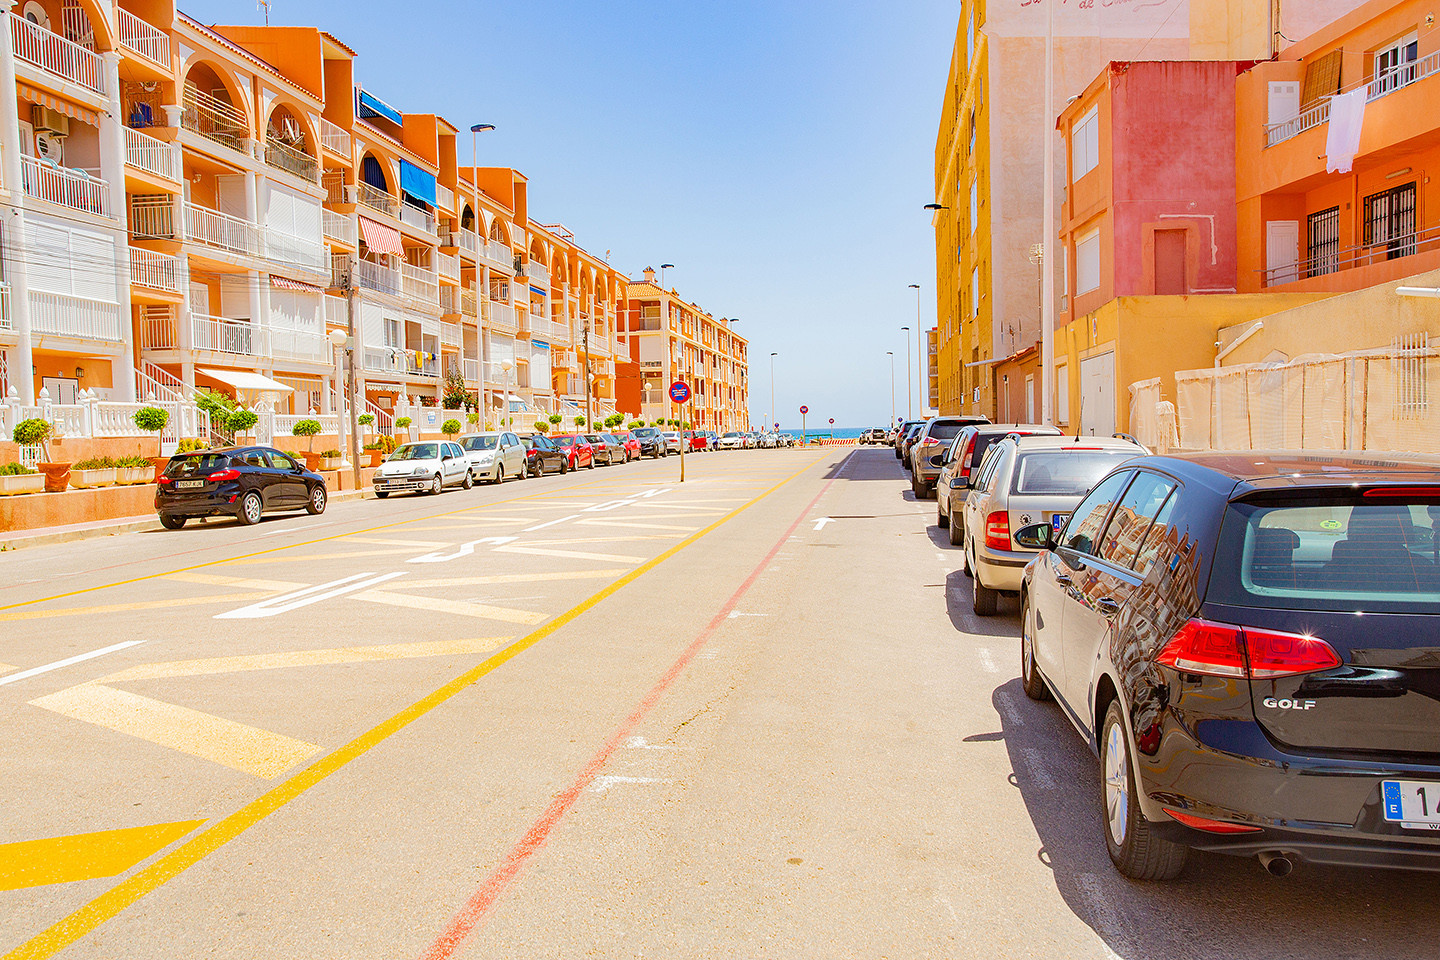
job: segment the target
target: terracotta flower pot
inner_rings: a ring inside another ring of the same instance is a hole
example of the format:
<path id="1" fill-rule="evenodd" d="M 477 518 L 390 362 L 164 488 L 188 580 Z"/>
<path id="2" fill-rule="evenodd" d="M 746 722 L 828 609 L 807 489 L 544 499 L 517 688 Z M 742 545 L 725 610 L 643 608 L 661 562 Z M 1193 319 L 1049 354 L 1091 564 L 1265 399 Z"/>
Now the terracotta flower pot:
<path id="1" fill-rule="evenodd" d="M 152 482 L 157 482 L 167 467 L 170 459 L 169 457 L 151 457 L 150 460 L 154 468 Z"/>
<path id="2" fill-rule="evenodd" d="M 51 463 L 43 462 L 36 465 L 45 478 L 44 488 L 46 492 L 62 492 L 69 488 L 72 463 L 68 462 L 59 462 Z"/>
<path id="3" fill-rule="evenodd" d="M 314 471 L 319 471 L 323 458 L 318 454 L 306 451 L 299 454 L 304 460 L 307 469 Z"/>
<path id="4" fill-rule="evenodd" d="M 377 467 L 383 462 L 384 452 L 380 449 L 362 451 L 369 458 L 365 465 L 371 467 Z"/>

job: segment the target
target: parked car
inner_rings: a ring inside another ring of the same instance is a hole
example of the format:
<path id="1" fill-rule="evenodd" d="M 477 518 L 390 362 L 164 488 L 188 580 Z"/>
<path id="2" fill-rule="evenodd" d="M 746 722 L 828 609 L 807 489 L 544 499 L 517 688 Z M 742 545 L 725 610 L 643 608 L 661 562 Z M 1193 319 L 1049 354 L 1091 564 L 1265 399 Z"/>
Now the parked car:
<path id="1" fill-rule="evenodd" d="M 997 424 L 983 423 L 966 426 L 957 434 L 946 451 L 940 455 L 939 473 L 936 480 L 937 526 L 951 529 L 950 536 L 952 545 L 962 545 L 965 541 L 963 533 L 965 522 L 963 507 L 969 488 L 969 478 L 975 474 L 985 454 L 992 444 L 1010 435 L 1028 436 L 1035 435 L 1059 436 L 1062 432 L 1054 426 L 1031 424 Z"/>
<path id="2" fill-rule="evenodd" d="M 664 431 L 663 436 L 667 453 L 674 453 L 678 454 L 682 452 L 683 440 L 680 433 L 676 431 Z"/>
<path id="3" fill-rule="evenodd" d="M 780 434 L 782 443 L 786 447 L 792 447 L 796 445 L 798 441 L 794 436 L 788 433 Z"/>
<path id="4" fill-rule="evenodd" d="M 908 472 L 911 468 L 910 451 L 924 429 L 925 421 L 914 423 L 908 430 L 903 438 L 899 441 L 898 448 L 902 464 Z"/>
<path id="5" fill-rule="evenodd" d="M 423 441 L 400 444 L 377 469 L 372 479 L 372 485 L 377 498 L 383 499 L 396 492 L 424 492 L 437 495 L 447 486 L 457 485 L 468 490 L 474 483 L 468 458 L 459 444 L 452 441 Z"/>
<path id="6" fill-rule="evenodd" d="M 503 483 L 507 476 L 523 479 L 527 476 L 527 453 L 518 436 L 511 432 L 488 432 L 463 437 L 458 441 L 469 462 L 473 480 L 485 479 L 495 483 Z"/>
<path id="7" fill-rule="evenodd" d="M 638 438 L 631 432 L 614 434 L 626 451 L 625 459 L 627 463 L 628 461 L 641 458 L 641 444 Z"/>
<path id="8" fill-rule="evenodd" d="M 548 436 L 540 434 L 532 434 L 519 438 L 526 451 L 527 474 L 531 476 L 539 476 L 552 471 L 564 474 L 569 470 L 568 457 L 551 440 Z"/>
<path id="9" fill-rule="evenodd" d="M 903 442 L 912 430 L 918 426 L 923 426 L 925 420 L 905 420 L 897 427 L 892 441 L 894 446 L 896 459 L 901 460 L 902 464 L 908 462 L 902 450 Z"/>
<path id="10" fill-rule="evenodd" d="M 617 462 L 625 462 L 627 458 L 624 446 L 617 438 L 609 434 L 591 434 L 584 437 L 591 445 L 594 459 L 599 462 L 603 462 L 606 466 L 610 466 Z"/>
<path id="11" fill-rule="evenodd" d="M 552 442 L 560 449 L 565 456 L 570 470 L 586 467 L 591 469 L 595 467 L 593 446 L 582 436 L 564 434 L 551 437 Z"/>
<path id="12" fill-rule="evenodd" d="M 656 458 L 668 455 L 668 448 L 662 431 L 655 427 L 640 427 L 631 432 L 639 443 L 641 455 Z"/>
<path id="13" fill-rule="evenodd" d="M 1028 570 L 1022 590 L 1021 676 L 1027 694 L 1039 700 L 1053 694 L 1100 761 L 1103 838 L 1116 869 L 1131 878 L 1166 879 L 1179 874 L 1190 848 L 1256 857 L 1271 874 L 1284 875 L 1298 862 L 1435 869 L 1440 863 L 1435 796 L 1440 770 L 1435 734 L 1435 632 L 1440 623 L 1440 459 L 1369 454 L 1245 452 L 1137 459 L 1100 481 L 1060 531 L 1039 523 L 1017 530 L 1015 538 L 1045 549 Z"/>
<path id="14" fill-rule="evenodd" d="M 962 505 L 963 569 L 973 577 L 973 610 L 980 616 L 994 615 L 1000 594 L 1013 595 L 1019 591 L 1026 566 L 1036 551 L 1014 541 L 1010 531 L 1043 521 L 1062 527 L 1070 513 L 1100 479 L 1124 462 L 1150 453 L 1133 440 L 1118 438 L 1036 436 L 1019 437 L 1007 436 L 990 448 Z"/>
<path id="15" fill-rule="evenodd" d="M 859 439 L 859 443 L 864 445 L 877 444 L 882 444 L 886 442 L 887 435 L 887 431 L 882 428 L 871 428 L 863 431 Z"/>
<path id="16" fill-rule="evenodd" d="M 744 439 L 742 434 L 738 432 L 733 431 L 722 434 L 717 442 L 717 449 L 724 450 L 744 449 Z"/>
<path id="17" fill-rule="evenodd" d="M 247 446 L 198 451 L 172 457 L 157 482 L 154 504 L 163 528 L 180 530 L 191 517 L 232 516 L 243 525 L 256 524 L 265 513 L 281 510 L 303 510 L 316 515 L 323 513 L 329 499 L 324 477 L 309 470 L 287 454 L 269 447 Z"/>
<path id="18" fill-rule="evenodd" d="M 908 456 L 910 462 L 912 491 L 917 499 L 924 499 L 933 494 L 940 468 L 930 460 L 953 440 L 963 427 L 989 422 L 988 418 L 981 415 L 936 416 L 925 423 L 916 439 L 912 441 Z"/>

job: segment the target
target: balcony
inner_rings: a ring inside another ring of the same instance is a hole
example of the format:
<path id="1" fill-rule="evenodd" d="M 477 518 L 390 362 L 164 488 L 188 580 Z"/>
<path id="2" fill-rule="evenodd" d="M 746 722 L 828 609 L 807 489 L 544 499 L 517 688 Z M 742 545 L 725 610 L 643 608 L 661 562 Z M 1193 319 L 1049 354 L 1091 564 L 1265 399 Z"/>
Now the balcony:
<path id="1" fill-rule="evenodd" d="M 8 283 L 0 282 L 0 331 L 9 331 L 13 329 L 11 317 L 10 302 L 10 287 Z"/>
<path id="2" fill-rule="evenodd" d="M 107 182 L 84 171 L 62 167 L 35 157 L 21 156 L 24 192 L 29 196 L 100 216 L 110 216 Z"/>
<path id="3" fill-rule="evenodd" d="M 174 293 L 179 293 L 178 276 L 178 258 L 138 248 L 130 248 L 130 279 L 133 284 Z"/>
<path id="4" fill-rule="evenodd" d="M 439 276 L 458 281 L 460 276 L 460 261 L 458 255 L 454 255 L 439 253 L 436 257 Z"/>
<path id="5" fill-rule="evenodd" d="M 463 377 L 468 382 L 478 382 L 480 378 L 480 364 L 479 360 L 467 358 L 463 360 Z"/>
<path id="6" fill-rule="evenodd" d="M 326 270 L 327 247 L 310 239 L 297 237 L 274 227 L 266 227 L 265 232 L 265 257 L 275 263 L 297 266 L 313 271 L 322 272 Z"/>
<path id="7" fill-rule="evenodd" d="M 268 330 L 269 352 L 271 356 L 294 359 L 326 364 L 333 362 L 333 347 L 324 335 L 315 331 L 271 326 Z"/>
<path id="8" fill-rule="evenodd" d="M 164 32 L 126 10 L 117 7 L 116 11 L 120 45 L 167 69 L 172 65 L 168 38 Z"/>
<path id="9" fill-rule="evenodd" d="M 415 206 L 411 204 L 402 202 L 399 206 L 399 217 L 404 224 L 433 235 L 436 230 L 436 220 L 433 212 L 427 209 Z"/>
<path id="10" fill-rule="evenodd" d="M 402 284 L 399 272 L 381 264 L 365 260 L 358 260 L 354 280 L 356 286 L 395 296 L 401 296 Z M 340 285 L 338 272 L 343 271 L 344 257 L 333 258 L 337 276 L 336 286 Z"/>
<path id="11" fill-rule="evenodd" d="M 559 334 L 559 327 L 552 321 L 532 314 L 528 326 L 529 336 L 540 338 L 548 342 L 554 339 Z"/>
<path id="12" fill-rule="evenodd" d="M 485 301 L 488 305 L 485 326 L 496 332 L 514 334 L 519 330 L 516 311 L 513 305 L 492 301 Z"/>
<path id="13" fill-rule="evenodd" d="M 514 255 L 509 245 L 503 241 L 494 240 L 485 241 L 484 247 L 481 253 L 484 258 L 493 265 L 500 268 L 508 273 L 514 273 Z"/>
<path id="14" fill-rule="evenodd" d="M 320 143 L 322 148 L 348 161 L 353 161 L 352 153 L 353 149 L 351 135 L 340 126 L 322 117 L 320 121 Z"/>
<path id="15" fill-rule="evenodd" d="M 420 302 L 429 307 L 434 308 L 438 306 L 439 294 L 438 275 L 433 271 L 405 263 L 401 265 L 402 285 L 402 292 L 405 297 Z"/>
<path id="16" fill-rule="evenodd" d="M 1398 279 L 1440 266 L 1440 226 L 1432 226 L 1389 239 L 1328 252 L 1290 264 L 1261 271 L 1262 286 L 1266 288 L 1298 283 L 1304 285 L 1294 288 L 1297 292 L 1315 290 L 1332 291 L 1338 289 L 1350 290 Z M 1369 267 L 1366 273 L 1355 277 L 1309 283 L 1305 281 Z M 1387 269 L 1381 265 L 1400 260 L 1406 261 Z M 1411 260 L 1418 254 L 1431 254 Z"/>
<path id="17" fill-rule="evenodd" d="M 103 96 L 107 93 L 103 61 L 99 55 L 18 15 L 11 13 L 12 40 L 15 58 L 35 66 L 56 78 L 77 84 Z"/>
<path id="18" fill-rule="evenodd" d="M 442 346 L 453 346 L 458 348 L 461 343 L 460 326 L 456 323 L 440 322 L 440 339 Z"/>
<path id="19" fill-rule="evenodd" d="M 542 264 L 532 262 L 523 265 L 524 275 L 528 278 L 531 285 L 545 289 L 550 289 L 550 276 L 547 268 Z"/>
<path id="20" fill-rule="evenodd" d="M 445 185 L 437 184 L 436 188 L 437 198 L 437 206 L 441 209 L 454 212 L 455 208 L 455 202 L 454 193 L 452 189 Z"/>
<path id="21" fill-rule="evenodd" d="M 318 183 L 320 169 L 319 161 L 296 148 L 278 140 L 267 138 L 265 148 L 265 159 L 267 164 L 277 169 L 283 170 L 311 183 Z"/>
<path id="22" fill-rule="evenodd" d="M 230 354 L 240 356 L 255 356 L 254 335 L 255 327 L 248 321 L 230 319 L 199 314 L 191 314 L 192 349 Z"/>
<path id="23" fill-rule="evenodd" d="M 364 363 L 367 370 L 390 374 L 433 378 L 439 376 L 439 364 L 438 359 L 426 357 L 414 350 L 392 346 L 381 346 L 364 349 Z"/>
<path id="24" fill-rule="evenodd" d="M 1422 59 L 1405 64 L 1385 73 L 1365 85 L 1365 98 L 1368 104 L 1421 80 L 1440 72 L 1440 53 L 1434 53 Z M 1279 123 L 1265 125 L 1265 144 L 1267 148 L 1292 138 L 1307 130 L 1328 122 L 1330 117 L 1330 99 L 1325 99 L 1316 103 L 1296 117 Z"/>
<path id="25" fill-rule="evenodd" d="M 325 237 L 343 244 L 352 249 L 358 247 L 358 233 L 357 224 L 353 217 L 328 210 L 323 210 L 322 215 L 322 232 Z"/>
<path id="26" fill-rule="evenodd" d="M 180 165 L 178 161 L 177 152 L 173 145 L 150 136 L 130 127 L 124 127 L 126 154 L 126 163 L 132 167 L 171 181 L 180 182 Z"/>
<path id="27" fill-rule="evenodd" d="M 203 92 L 187 82 L 183 93 L 181 126 L 207 139 L 244 153 L 244 144 L 251 136 L 248 121 L 245 114 L 230 104 Z"/>
<path id="28" fill-rule="evenodd" d="M 184 204 L 185 218 L 185 238 L 189 241 L 224 250 L 234 254 L 256 257 L 262 256 L 264 248 L 260 226 L 252 222 L 187 202 Z"/>
<path id="29" fill-rule="evenodd" d="M 568 350 L 553 350 L 551 358 L 552 366 L 561 369 L 575 369 L 579 366 L 575 352 Z"/>
<path id="30" fill-rule="evenodd" d="M 473 231 L 461 229 L 448 231 L 442 238 L 442 246 L 455 247 L 474 254 L 480 249 L 481 243 Z"/>
<path id="31" fill-rule="evenodd" d="M 480 316 L 479 299 L 477 293 L 472 289 L 466 289 L 461 291 L 460 297 L 459 312 L 464 316 L 471 318 L 477 318 Z"/>
<path id="32" fill-rule="evenodd" d="M 365 182 L 361 182 L 355 185 L 355 196 L 358 202 L 372 209 L 393 217 L 398 216 L 397 207 L 398 203 L 395 197 L 383 190 Z"/>
<path id="33" fill-rule="evenodd" d="M 119 305 L 84 298 L 31 290 L 28 301 L 32 333 L 118 342 L 121 338 Z"/>

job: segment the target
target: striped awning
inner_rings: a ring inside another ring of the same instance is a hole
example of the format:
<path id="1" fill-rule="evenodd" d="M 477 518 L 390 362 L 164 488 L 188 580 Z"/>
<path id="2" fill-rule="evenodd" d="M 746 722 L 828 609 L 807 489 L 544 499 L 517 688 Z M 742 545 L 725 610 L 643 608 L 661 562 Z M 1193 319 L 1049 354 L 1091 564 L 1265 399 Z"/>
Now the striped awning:
<path id="1" fill-rule="evenodd" d="M 404 250 L 401 240 L 400 232 L 394 228 L 370 219 L 362 215 L 359 219 L 360 234 L 371 252 L 404 256 Z"/>
<path id="2" fill-rule="evenodd" d="M 278 288 L 313 294 L 322 294 L 326 291 L 322 287 L 271 274 L 270 279 L 271 285 Z"/>
<path id="3" fill-rule="evenodd" d="M 98 127 L 98 118 L 95 112 L 19 81 L 16 86 L 21 97 L 33 103 L 55 110 L 86 124 Z"/>

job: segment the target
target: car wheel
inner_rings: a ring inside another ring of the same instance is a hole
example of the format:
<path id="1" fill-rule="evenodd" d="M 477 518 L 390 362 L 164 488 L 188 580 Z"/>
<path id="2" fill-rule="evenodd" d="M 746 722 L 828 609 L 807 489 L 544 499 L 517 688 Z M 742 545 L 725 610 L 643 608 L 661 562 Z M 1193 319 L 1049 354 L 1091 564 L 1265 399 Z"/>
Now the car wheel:
<path id="1" fill-rule="evenodd" d="M 497 485 L 503 484 L 505 477 L 503 464 L 497 464 L 493 483 Z"/>
<path id="2" fill-rule="evenodd" d="M 969 563 L 972 571 L 972 609 L 976 615 L 988 617 L 996 614 L 998 606 L 999 592 L 986 587 L 982 583 L 973 561 Z"/>
<path id="3" fill-rule="evenodd" d="M 1033 607 L 1028 596 L 1022 601 L 1021 620 L 1021 673 L 1022 687 L 1026 695 L 1032 700 L 1043 701 L 1051 698 L 1050 692 L 1035 662 L 1034 653 L 1035 618 Z"/>
<path id="4" fill-rule="evenodd" d="M 593 453 L 588 465 L 588 469 L 594 470 L 596 466 L 595 458 L 594 459 Z"/>
<path id="5" fill-rule="evenodd" d="M 1112 700 L 1106 712 L 1099 744 L 1102 770 L 1102 797 L 1107 849 L 1116 868 L 1128 878 L 1144 880 L 1168 880 L 1180 875 L 1188 854 L 1188 847 L 1162 839 L 1156 835 L 1139 808 L 1133 767 L 1129 759 L 1129 750 L 1123 714 L 1118 700 Z"/>
<path id="6" fill-rule="evenodd" d="M 568 463 L 563 457 L 560 463 L 559 472 L 563 477 L 568 471 Z"/>
<path id="7" fill-rule="evenodd" d="M 253 491 L 244 495 L 240 502 L 240 507 L 237 518 L 241 525 L 251 525 L 257 523 L 261 519 L 263 511 L 262 501 L 259 493 Z"/>
<path id="8" fill-rule="evenodd" d="M 925 486 L 921 480 L 916 475 L 912 474 L 911 485 L 913 495 L 917 500 L 924 499 Z"/>
<path id="9" fill-rule="evenodd" d="M 528 461 L 522 462 L 518 478 L 523 481 L 529 478 Z"/>
<path id="10" fill-rule="evenodd" d="M 323 514 L 327 506 L 328 498 L 326 490 L 324 486 L 318 485 L 312 489 L 309 500 L 306 507 L 307 512 L 312 515 L 318 515 Z"/>
<path id="11" fill-rule="evenodd" d="M 443 480 L 441 475 L 438 473 L 433 476 L 428 492 L 431 495 L 437 495 L 441 493 L 443 488 Z"/>
<path id="12" fill-rule="evenodd" d="M 187 520 L 185 516 L 175 516 L 160 514 L 159 519 L 162 527 L 168 530 L 178 530 L 184 527 Z"/>
<path id="13" fill-rule="evenodd" d="M 963 546 L 964 542 L 964 532 L 963 525 L 952 516 L 948 518 L 949 536 L 949 540 L 952 546 Z M 969 571 L 968 559 L 962 549 L 962 555 L 961 559 L 962 567 L 962 571 L 968 575 Z"/>
<path id="14" fill-rule="evenodd" d="M 949 528 L 950 524 L 950 519 L 941 508 L 941 501 L 937 498 L 937 526 L 943 529 Z"/>
<path id="15" fill-rule="evenodd" d="M 375 491 L 375 497 L 378 499 L 386 499 L 389 495 L 389 491 Z"/>
<path id="16" fill-rule="evenodd" d="M 463 490 L 468 490 L 472 488 L 474 484 L 473 476 L 471 471 L 467 470 L 461 485 Z"/>

